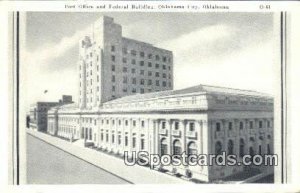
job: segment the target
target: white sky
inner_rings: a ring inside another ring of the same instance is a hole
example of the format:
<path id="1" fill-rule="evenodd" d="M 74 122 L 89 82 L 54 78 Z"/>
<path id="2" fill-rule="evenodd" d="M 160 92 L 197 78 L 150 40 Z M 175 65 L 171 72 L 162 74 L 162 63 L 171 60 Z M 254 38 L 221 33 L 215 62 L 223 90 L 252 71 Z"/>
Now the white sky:
<path id="1" fill-rule="evenodd" d="M 115 18 L 115 22 L 121 24 L 123 28 L 123 36 L 147 42 L 174 52 L 174 85 L 176 89 L 202 84 L 222 86 L 260 91 L 265 93 L 274 94 L 276 76 L 275 69 L 278 64 L 278 48 L 276 47 L 279 37 L 274 37 L 277 33 L 273 28 L 273 14 L 243 13 L 226 13 L 178 14 L 172 13 L 158 14 L 154 13 L 142 14 L 118 13 L 109 15 Z M 30 13 L 27 17 L 26 51 L 24 54 L 26 58 L 23 63 L 26 69 L 23 74 L 25 79 L 24 86 L 28 103 L 39 101 L 57 101 L 64 94 L 73 95 L 73 99 L 77 102 L 77 79 L 78 75 L 77 71 L 78 43 L 79 38 L 85 35 L 89 25 L 102 14 L 64 13 Z M 47 95 L 42 92 L 48 90 Z"/>

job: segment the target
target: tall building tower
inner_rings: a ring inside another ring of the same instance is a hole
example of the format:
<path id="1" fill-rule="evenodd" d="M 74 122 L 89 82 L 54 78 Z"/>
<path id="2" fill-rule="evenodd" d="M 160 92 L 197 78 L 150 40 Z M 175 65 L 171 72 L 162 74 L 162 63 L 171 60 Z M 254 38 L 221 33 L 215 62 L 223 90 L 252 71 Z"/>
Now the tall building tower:
<path id="1" fill-rule="evenodd" d="M 114 99 L 133 94 L 155 92 L 173 89 L 173 55 L 171 51 L 155 47 L 150 44 L 122 37 L 122 29 L 121 25 L 114 23 L 113 18 L 103 16 L 92 25 L 91 33 L 79 41 L 79 62 L 78 66 L 79 70 L 79 105 L 81 109 L 97 107 L 103 103 Z"/>

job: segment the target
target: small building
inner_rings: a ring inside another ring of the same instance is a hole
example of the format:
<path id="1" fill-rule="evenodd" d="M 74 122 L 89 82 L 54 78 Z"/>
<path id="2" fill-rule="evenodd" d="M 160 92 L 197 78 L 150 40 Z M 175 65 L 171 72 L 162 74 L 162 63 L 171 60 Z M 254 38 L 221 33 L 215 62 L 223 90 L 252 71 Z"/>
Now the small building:
<path id="1" fill-rule="evenodd" d="M 58 102 L 39 102 L 35 103 L 30 106 L 29 123 L 29 127 L 32 129 L 44 132 L 48 131 L 47 130 L 47 114 L 49 109 L 56 106 L 72 103 L 72 96 L 68 95 L 63 95 L 63 99 Z"/>

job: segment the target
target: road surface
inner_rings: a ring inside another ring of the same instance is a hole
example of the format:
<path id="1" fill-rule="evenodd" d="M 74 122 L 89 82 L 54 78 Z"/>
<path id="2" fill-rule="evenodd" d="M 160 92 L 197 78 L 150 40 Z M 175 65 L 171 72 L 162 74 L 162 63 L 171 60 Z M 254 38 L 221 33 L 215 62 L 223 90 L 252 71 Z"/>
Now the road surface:
<path id="1" fill-rule="evenodd" d="M 37 138 L 27 134 L 27 183 L 30 184 L 126 184 L 131 183 L 102 169 L 93 165 L 57 148 Z"/>

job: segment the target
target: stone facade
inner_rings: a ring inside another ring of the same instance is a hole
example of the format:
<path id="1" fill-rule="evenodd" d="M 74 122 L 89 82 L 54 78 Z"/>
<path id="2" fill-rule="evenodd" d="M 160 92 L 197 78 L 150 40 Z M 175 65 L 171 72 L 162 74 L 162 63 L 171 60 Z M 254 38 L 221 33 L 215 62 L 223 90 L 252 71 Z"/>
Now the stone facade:
<path id="1" fill-rule="evenodd" d="M 146 151 L 152 154 L 167 154 L 171 155 L 184 152 L 191 154 L 214 154 L 221 150 L 235 155 L 254 153 L 264 154 L 273 152 L 273 99 L 260 93 L 201 85 L 181 90 L 165 91 L 124 97 L 107 102 L 97 110 L 81 110 L 74 104 L 51 109 L 48 113 L 49 132 L 68 139 L 78 140 L 82 139 L 103 150 L 117 154 L 123 155 L 125 151 Z M 244 167 L 234 166 L 176 166 L 165 166 L 164 169 L 181 174 L 186 175 L 187 170 L 191 171 L 193 178 L 205 181 L 220 179 L 242 171 Z"/>

